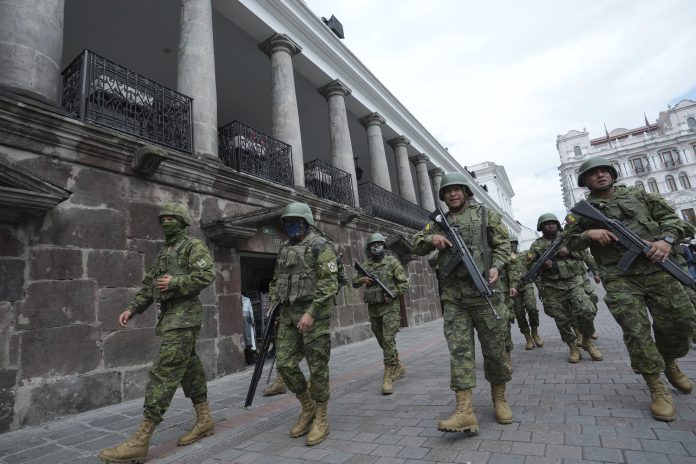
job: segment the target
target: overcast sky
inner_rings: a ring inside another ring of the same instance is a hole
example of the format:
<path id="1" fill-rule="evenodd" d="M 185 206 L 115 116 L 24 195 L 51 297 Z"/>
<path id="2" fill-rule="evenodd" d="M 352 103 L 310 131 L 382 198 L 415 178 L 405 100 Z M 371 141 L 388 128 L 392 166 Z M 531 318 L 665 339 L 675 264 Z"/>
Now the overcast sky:
<path id="1" fill-rule="evenodd" d="M 688 96 L 696 100 L 696 1 L 659 0 L 583 1 L 558 0 L 477 2 L 453 0 L 305 0 L 316 15 L 330 17 L 332 13 L 342 22 L 346 38 L 343 42 L 449 151 L 463 167 L 490 160 L 505 167 L 515 192 L 513 203 L 515 218 L 525 225 L 535 227 L 538 215 L 551 211 L 562 217 L 566 214 L 562 201 L 558 168 L 560 161 L 555 147 L 556 135 L 586 127 L 592 139 L 604 135 L 604 122 L 609 130 L 619 127 L 633 128 L 644 124 L 644 112 L 652 123 L 666 106 Z"/>

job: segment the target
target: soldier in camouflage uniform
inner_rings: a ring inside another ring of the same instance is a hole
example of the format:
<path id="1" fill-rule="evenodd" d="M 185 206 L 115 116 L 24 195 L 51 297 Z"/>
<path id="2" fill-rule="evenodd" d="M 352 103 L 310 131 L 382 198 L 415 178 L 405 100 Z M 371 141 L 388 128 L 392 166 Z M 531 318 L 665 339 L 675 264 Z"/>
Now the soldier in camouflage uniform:
<path id="1" fill-rule="evenodd" d="M 186 234 L 186 227 L 192 223 L 187 208 L 182 204 L 170 203 L 163 206 L 158 215 L 167 244 L 159 253 L 154 263 L 144 276 L 142 287 L 135 295 L 125 311 L 118 318 L 119 324 L 124 328 L 131 318 L 149 308 L 153 302 L 159 303 L 160 311 L 155 333 L 162 338 L 159 354 L 150 370 L 144 403 L 144 418 L 137 432 L 125 441 L 115 447 L 102 450 L 98 456 L 103 462 L 142 462 L 147 454 L 152 433 L 169 407 L 177 387 L 181 385 L 186 396 L 191 399 L 197 416 L 196 422 L 191 430 L 179 439 L 178 445 L 188 445 L 214 433 L 214 424 L 207 401 L 207 384 L 202 364 L 195 351 L 196 341 L 202 323 L 202 306 L 197 295 L 213 282 L 215 276 L 213 262 L 209 249 L 202 241 Z"/>
<path id="2" fill-rule="evenodd" d="M 684 224 L 660 195 L 647 193 L 641 189 L 614 184 L 619 174 L 608 160 L 598 157 L 585 161 L 579 168 L 578 185 L 591 190 L 587 200 L 606 215 L 623 223 L 652 246 L 645 256 L 639 256 L 625 273 L 616 267 L 624 252 L 622 248 L 613 245 L 618 238 L 599 224 L 571 213 L 567 218 L 568 226 L 566 230 L 568 248 L 581 251 L 589 246 L 599 267 L 606 292 L 605 301 L 610 311 L 622 329 L 634 372 L 642 374 L 651 392 L 651 413 L 656 420 L 671 421 L 676 417 L 672 396 L 660 379 L 663 370 L 669 382 L 682 393 L 690 393 L 694 386 L 675 361 L 688 353 L 695 315 L 695 310 L 681 284 L 654 264 L 675 255 L 672 245 L 684 237 Z"/>
<path id="3" fill-rule="evenodd" d="M 334 297 L 338 290 L 338 268 L 336 255 L 330 242 L 314 229 L 313 215 L 307 204 L 294 202 L 284 207 L 281 214 L 282 226 L 289 239 L 280 250 L 270 289 L 271 303 L 282 302 L 280 315 L 279 313 L 276 356 L 278 372 L 283 378 L 288 389 L 296 395 L 302 407 L 300 416 L 289 432 L 293 438 L 308 434 L 306 444 L 310 446 L 323 442 L 329 431 L 327 406 L 330 394 L 329 387 L 329 362 L 331 346 L 330 330 L 331 310 Z M 305 358 L 310 371 L 309 384 L 298 364 Z"/>
<path id="4" fill-rule="evenodd" d="M 512 413 L 505 397 L 505 384 L 512 378 L 504 363 L 504 346 L 508 321 L 508 316 L 501 293 L 495 295 L 490 299 L 501 319 L 496 319 L 490 306 L 475 288 L 463 265 L 459 265 L 443 282 L 441 301 L 443 309 L 444 331 L 450 353 L 451 373 L 451 389 L 455 391 L 457 407 L 450 419 L 439 421 L 437 429 L 449 432 L 478 431 L 478 423 L 472 408 L 472 388 L 476 386 L 474 329 L 476 329 L 483 352 L 485 378 L 490 382 L 497 422 L 504 424 L 512 423 Z M 448 173 L 442 179 L 439 196 L 449 207 L 448 220 L 458 231 L 470 249 L 478 268 L 485 273 L 490 284 L 500 292 L 499 271 L 509 260 L 509 242 L 507 228 L 503 225 L 501 216 L 473 200 L 473 193 L 467 184 L 468 178 L 463 173 Z M 438 248 L 438 265 L 441 270 L 451 253 L 444 252 L 451 244 L 437 224 L 431 223 L 414 237 L 414 253 L 423 256 Z"/>
<path id="5" fill-rule="evenodd" d="M 397 258 L 386 252 L 386 241 L 384 236 L 378 232 L 369 236 L 366 244 L 368 259 L 361 263 L 363 268 L 381 281 L 397 297 L 393 300 L 386 296 L 380 287 L 371 279 L 356 272 L 352 282 L 353 288 L 358 288 L 364 285 L 366 289 L 363 295 L 364 302 L 368 304 L 368 312 L 372 331 L 382 349 L 385 369 L 383 378 L 382 393 L 386 395 L 393 394 L 393 381 L 403 376 L 406 371 L 399 360 L 396 344 L 396 337 L 400 324 L 400 304 L 398 296 L 404 293 L 408 290 L 409 283 L 403 267 Z"/>
<path id="6" fill-rule="evenodd" d="M 499 279 L 502 289 L 504 297 L 504 303 L 507 309 L 508 315 L 508 322 L 505 340 L 504 361 L 506 367 L 511 375 L 513 372 L 511 355 L 514 345 L 512 341 L 511 328 L 514 323 L 515 319 L 514 307 L 515 299 L 518 295 L 518 289 L 521 278 L 518 267 L 513 262 L 515 254 L 511 252 L 511 260 L 500 269 Z M 511 250 L 517 242 L 516 237 L 512 236 L 510 242 Z"/>
<path id="7" fill-rule="evenodd" d="M 586 271 L 583 284 L 584 288 L 590 299 L 593 305 L 593 314 L 595 318 L 598 311 L 598 305 L 599 299 L 590 280 L 589 276 Z M 594 282 L 599 285 L 602 282 L 596 262 L 590 253 L 586 253 L 586 259 L 585 263 L 588 270 L 592 272 Z M 576 334 L 576 346 L 581 347 L 583 342 L 583 337 L 578 328 L 577 329 L 577 324 L 574 324 L 573 329 Z M 596 331 L 592 335 L 592 340 L 597 340 L 598 338 Z"/>
<path id="8" fill-rule="evenodd" d="M 522 277 L 527 273 L 525 254 L 517 253 L 518 241 L 515 236 L 511 241 L 511 262 L 510 266 L 516 269 L 516 274 L 520 276 L 515 287 L 516 294 L 513 298 L 513 308 L 515 316 L 520 331 L 524 336 L 526 341 L 525 350 L 531 350 L 536 346 L 540 348 L 543 347 L 543 341 L 538 333 L 539 319 L 539 312 L 536 306 L 536 298 L 532 282 L 526 283 L 522 282 Z"/>
<path id="9" fill-rule="evenodd" d="M 584 287 L 585 263 L 588 252 L 584 250 L 577 252 L 570 252 L 565 246 L 561 246 L 555 259 L 546 261 L 538 275 L 537 284 L 543 299 L 545 313 L 555 320 L 563 342 L 567 344 L 570 350 L 568 362 L 575 363 L 580 361 L 581 355 L 576 345 L 576 336 L 572 328 L 576 323 L 580 333 L 584 335 L 582 347 L 589 353 L 593 361 L 603 360 L 603 354 L 593 345 L 591 337 L 594 332 L 594 307 Z M 527 264 L 531 266 L 546 250 L 561 232 L 560 221 L 551 213 L 546 213 L 539 217 L 536 229 L 544 234 L 532 244 L 527 255 Z"/>

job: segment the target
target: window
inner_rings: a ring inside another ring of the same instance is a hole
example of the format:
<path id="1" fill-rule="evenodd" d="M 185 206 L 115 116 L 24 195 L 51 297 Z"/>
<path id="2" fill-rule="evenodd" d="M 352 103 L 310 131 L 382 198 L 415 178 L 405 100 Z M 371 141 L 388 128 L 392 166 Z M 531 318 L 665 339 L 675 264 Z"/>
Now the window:
<path id="1" fill-rule="evenodd" d="M 651 178 L 651 179 L 648 180 L 648 187 L 650 192 L 653 193 L 659 193 L 659 189 L 656 180 Z"/>
<path id="2" fill-rule="evenodd" d="M 677 186 L 674 177 L 670 175 L 666 176 L 665 181 L 670 192 L 678 191 L 677 190 Z"/>
<path id="3" fill-rule="evenodd" d="M 649 169 L 646 159 L 641 157 L 642 158 L 637 158 L 630 160 L 631 163 L 635 174 L 642 174 L 646 173 Z"/>
<path id="4" fill-rule="evenodd" d="M 695 213 L 693 208 L 689 208 L 681 210 L 682 214 L 684 220 L 692 224 L 696 224 L 696 213 Z"/>
<path id="5" fill-rule="evenodd" d="M 639 188 L 644 191 L 645 191 L 645 187 L 643 182 L 641 181 L 636 181 L 635 183 L 635 187 Z"/>
<path id="6" fill-rule="evenodd" d="M 688 175 L 683 172 L 679 174 L 679 181 L 683 189 L 690 189 L 691 187 L 690 181 Z"/>
<path id="7" fill-rule="evenodd" d="M 580 147 L 578 146 L 574 146 L 573 151 L 575 156 L 580 157 L 582 156 L 582 151 Z"/>
<path id="8" fill-rule="evenodd" d="M 612 163 L 612 164 L 618 175 L 621 176 L 623 175 L 621 168 L 620 163 L 616 162 Z"/>
<path id="9" fill-rule="evenodd" d="M 687 120 L 687 124 L 689 129 L 694 130 L 696 130 L 696 118 L 692 117 L 688 117 Z"/>
<path id="10" fill-rule="evenodd" d="M 676 166 L 681 164 L 678 151 L 671 150 L 669 151 L 665 151 L 660 154 L 664 165 L 667 168 L 672 168 Z"/>

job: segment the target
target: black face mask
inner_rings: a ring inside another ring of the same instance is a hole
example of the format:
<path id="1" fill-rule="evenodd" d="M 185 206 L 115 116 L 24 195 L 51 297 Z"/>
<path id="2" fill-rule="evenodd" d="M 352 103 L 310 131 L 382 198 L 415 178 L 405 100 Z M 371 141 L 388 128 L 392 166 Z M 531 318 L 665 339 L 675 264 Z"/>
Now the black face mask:
<path id="1" fill-rule="evenodd" d="M 384 244 L 379 243 L 381 244 L 374 244 L 370 246 L 370 252 L 373 258 L 380 260 L 384 255 L 385 249 Z"/>

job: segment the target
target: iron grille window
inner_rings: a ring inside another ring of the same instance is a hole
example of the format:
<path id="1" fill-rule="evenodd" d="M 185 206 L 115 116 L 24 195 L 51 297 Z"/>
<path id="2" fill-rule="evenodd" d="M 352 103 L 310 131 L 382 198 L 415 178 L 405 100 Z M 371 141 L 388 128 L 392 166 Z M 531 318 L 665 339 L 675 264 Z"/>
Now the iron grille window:
<path id="1" fill-rule="evenodd" d="M 234 121 L 219 129 L 219 156 L 226 165 L 238 171 L 276 183 L 292 187 L 294 186 L 291 146 L 278 140 L 239 121 Z"/>
<path id="2" fill-rule="evenodd" d="M 193 147 L 192 99 L 138 74 L 89 50 L 84 50 L 63 72 L 62 107 L 70 116 L 121 131 L 176 150 L 191 154 Z"/>
<path id="3" fill-rule="evenodd" d="M 361 207 L 367 214 L 384 219 L 415 229 L 420 230 L 429 222 L 429 216 L 430 212 L 372 183 L 364 183 L 358 186 Z"/>
<path id="4" fill-rule="evenodd" d="M 663 163 L 666 168 L 672 168 L 676 166 L 681 164 L 678 152 L 674 151 L 667 151 L 662 153 L 661 154 Z"/>
<path id="5" fill-rule="evenodd" d="M 354 206 L 354 201 L 352 179 L 352 175 L 317 159 L 306 163 L 304 170 L 306 188 L 318 197 L 334 201 L 341 204 Z"/>
<path id="6" fill-rule="evenodd" d="M 649 171 L 649 167 L 647 163 L 647 160 L 643 158 L 636 158 L 631 160 L 632 166 L 633 164 L 634 172 L 637 174 L 641 174 L 645 173 Z"/>

